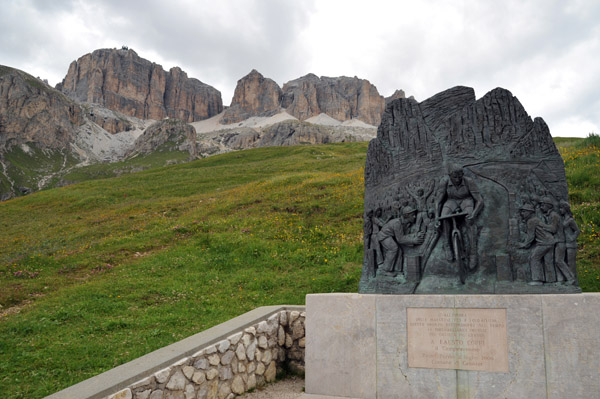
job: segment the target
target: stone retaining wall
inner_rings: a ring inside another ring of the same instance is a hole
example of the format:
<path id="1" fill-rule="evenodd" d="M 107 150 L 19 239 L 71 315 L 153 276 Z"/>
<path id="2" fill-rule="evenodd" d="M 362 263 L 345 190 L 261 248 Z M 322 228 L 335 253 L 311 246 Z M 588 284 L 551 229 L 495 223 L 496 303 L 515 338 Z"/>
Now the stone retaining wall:
<path id="1" fill-rule="evenodd" d="M 288 361 L 290 367 L 299 371 L 304 369 L 304 354 L 305 332 L 304 328 L 305 312 L 293 311 L 282 311 L 273 315 L 266 320 L 240 331 L 217 343 L 201 350 L 192 356 L 184 358 L 173 365 L 158 372 L 107 398 L 112 399 L 229 399 L 256 387 L 275 380 L 277 374 Z"/>
<path id="2" fill-rule="evenodd" d="M 50 396 L 45 399 L 59 399 L 76 397 L 85 399 L 230 399 L 256 387 L 275 380 L 277 373 L 285 368 L 294 372 L 304 373 L 305 335 L 305 311 L 300 307 L 266 307 L 260 308 L 175 344 L 159 350 Z M 164 358 L 171 359 L 171 363 L 164 363 Z M 267 312 L 274 308 L 275 312 Z"/>

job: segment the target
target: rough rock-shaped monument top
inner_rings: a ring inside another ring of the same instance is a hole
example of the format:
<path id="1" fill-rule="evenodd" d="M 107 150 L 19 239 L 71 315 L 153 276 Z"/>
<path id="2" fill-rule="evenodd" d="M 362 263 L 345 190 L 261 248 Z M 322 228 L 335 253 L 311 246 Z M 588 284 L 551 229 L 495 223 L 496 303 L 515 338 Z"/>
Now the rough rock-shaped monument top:
<path id="1" fill-rule="evenodd" d="M 545 123 L 540 117 L 532 120 L 516 97 L 505 89 L 497 88 L 476 101 L 474 89 L 456 86 L 419 103 L 413 99 L 397 99 L 387 104 L 376 138 L 370 142 L 365 169 L 365 254 L 360 293 L 474 293 L 563 293 L 580 292 L 577 282 L 575 266 L 576 239 L 579 232 L 570 212 L 564 164 Z"/>

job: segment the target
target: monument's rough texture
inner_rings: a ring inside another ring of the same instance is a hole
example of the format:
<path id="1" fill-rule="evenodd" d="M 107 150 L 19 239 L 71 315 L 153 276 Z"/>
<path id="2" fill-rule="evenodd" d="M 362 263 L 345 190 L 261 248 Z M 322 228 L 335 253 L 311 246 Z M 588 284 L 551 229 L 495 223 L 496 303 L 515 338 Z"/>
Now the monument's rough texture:
<path id="1" fill-rule="evenodd" d="M 365 256 L 360 286 L 361 293 L 578 293 L 575 265 L 576 238 L 579 232 L 570 212 L 564 163 L 542 118 L 531 118 L 516 97 L 504 89 L 498 87 L 476 101 L 474 89 L 456 86 L 419 103 L 413 99 L 398 98 L 386 106 L 376 138 L 370 142 L 365 169 Z"/>

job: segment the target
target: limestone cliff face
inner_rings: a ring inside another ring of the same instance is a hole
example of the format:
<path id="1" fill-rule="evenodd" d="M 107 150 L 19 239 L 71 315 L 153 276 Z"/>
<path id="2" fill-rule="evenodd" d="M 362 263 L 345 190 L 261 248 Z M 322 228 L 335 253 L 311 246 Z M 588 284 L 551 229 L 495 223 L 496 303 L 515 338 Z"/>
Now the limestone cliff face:
<path id="1" fill-rule="evenodd" d="M 56 149 L 62 150 L 68 148 L 74 134 L 76 127 L 84 123 L 83 113 L 80 106 L 43 82 L 21 71 L 0 65 L 0 153 L 16 145 L 27 143 L 36 143 L 39 148 Z"/>
<path id="2" fill-rule="evenodd" d="M 189 122 L 205 119 L 209 118 L 222 112 L 223 108 L 221 94 L 218 90 L 193 78 L 188 78 L 186 73 L 177 67 L 171 68 L 167 76 L 167 81 L 164 98 L 164 102 L 167 116 Z"/>
<path id="3" fill-rule="evenodd" d="M 256 70 L 252 70 L 250 73 L 238 81 L 230 107 L 225 110 L 222 123 L 229 124 L 239 122 L 253 116 L 270 116 L 276 113 L 280 110 L 280 103 L 283 92 L 277 83 L 270 79 L 266 78 Z"/>
<path id="4" fill-rule="evenodd" d="M 189 78 L 180 68 L 173 68 L 167 73 L 161 66 L 139 57 L 133 50 L 100 49 L 81 57 L 70 65 L 67 75 L 57 88 L 76 101 L 96 103 L 113 110 L 142 119 L 162 119 L 167 116 L 190 122 L 208 118 L 221 112 L 223 108 L 220 91 L 195 79 Z"/>
<path id="5" fill-rule="evenodd" d="M 287 83 L 283 87 L 282 107 L 286 108 L 287 112 L 301 120 L 307 119 L 320 113 L 324 113 L 340 121 L 344 121 L 356 118 L 375 126 L 379 124 L 385 105 L 385 100 L 378 92 L 376 87 L 366 80 L 357 78 L 341 77 L 318 77 L 312 73 Z"/>

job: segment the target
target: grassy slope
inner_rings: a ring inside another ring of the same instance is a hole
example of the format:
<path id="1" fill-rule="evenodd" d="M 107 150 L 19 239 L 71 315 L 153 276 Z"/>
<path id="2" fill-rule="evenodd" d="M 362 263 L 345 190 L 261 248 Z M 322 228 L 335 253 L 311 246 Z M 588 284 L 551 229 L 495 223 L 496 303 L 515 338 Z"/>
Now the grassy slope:
<path id="1" fill-rule="evenodd" d="M 265 148 L 221 155 L 189 163 L 42 192 L 0 204 L 0 303 L 5 309 L 23 307 L 20 313 L 0 318 L 0 385 L 6 390 L 5 397 L 39 398 L 259 306 L 270 304 L 301 304 L 308 292 L 356 292 L 362 260 L 363 169 L 367 143 Z M 598 148 L 582 146 L 581 140 L 557 140 L 566 161 L 568 178 L 577 181 L 571 188 L 573 206 L 582 228 L 579 276 L 584 291 L 600 291 L 600 257 L 595 240 L 599 223 L 599 181 L 576 176 L 598 175 L 600 155 Z"/>
<path id="2" fill-rule="evenodd" d="M 0 301 L 5 307 L 33 300 L 20 314 L 7 316 L 0 323 L 0 384 L 8 390 L 7 397 L 40 397 L 264 304 L 303 303 L 308 292 L 356 291 L 362 256 L 362 221 L 363 171 L 367 143 L 310 147 L 269 148 L 233 153 L 107 180 L 97 180 L 55 190 L 48 190 L 1 204 L 0 262 Z"/>
<path id="3" fill-rule="evenodd" d="M 44 151 L 39 149 L 34 145 L 29 145 L 29 152 L 25 152 L 21 147 L 14 147 L 3 156 L 7 166 L 7 171 L 8 175 L 14 183 L 17 189 L 20 187 L 26 187 L 34 191 L 38 191 L 38 183 L 43 176 L 59 173 L 63 168 L 67 168 L 76 164 L 76 159 L 70 154 L 55 150 L 48 150 Z M 7 192 L 9 188 L 7 184 L 7 189 L 2 188 L 2 192 Z M 2 175 L 3 180 L 6 178 Z"/>
<path id="4" fill-rule="evenodd" d="M 60 174 L 60 179 L 65 182 L 72 184 L 90 180 L 110 178 L 153 168 L 156 168 L 168 165 L 187 162 L 189 159 L 189 152 L 175 150 L 164 145 L 156 149 L 156 152 L 146 155 L 140 155 L 123 161 L 107 163 L 98 163 L 72 168 L 65 172 Z M 55 181 L 51 182 L 50 187 L 55 187 L 59 182 L 57 178 Z"/>
<path id="5" fill-rule="evenodd" d="M 97 179 L 114 177 L 134 172 L 188 161 L 190 156 L 187 151 L 179 151 L 167 145 L 163 145 L 151 154 L 138 156 L 121 162 L 105 163 L 96 163 L 85 166 L 76 166 L 79 162 L 74 155 L 68 152 L 55 150 L 41 150 L 31 143 L 27 143 L 29 148 L 28 152 L 24 151 L 20 146 L 14 147 L 3 155 L 9 177 L 14 183 L 17 197 L 23 194 L 17 190 L 21 187 L 26 187 L 34 191 L 38 191 L 38 183 L 46 176 L 53 176 L 46 180 L 45 188 L 53 188 L 66 183 L 70 184 Z M 0 194 L 10 191 L 10 184 L 4 175 L 0 173 Z"/>

